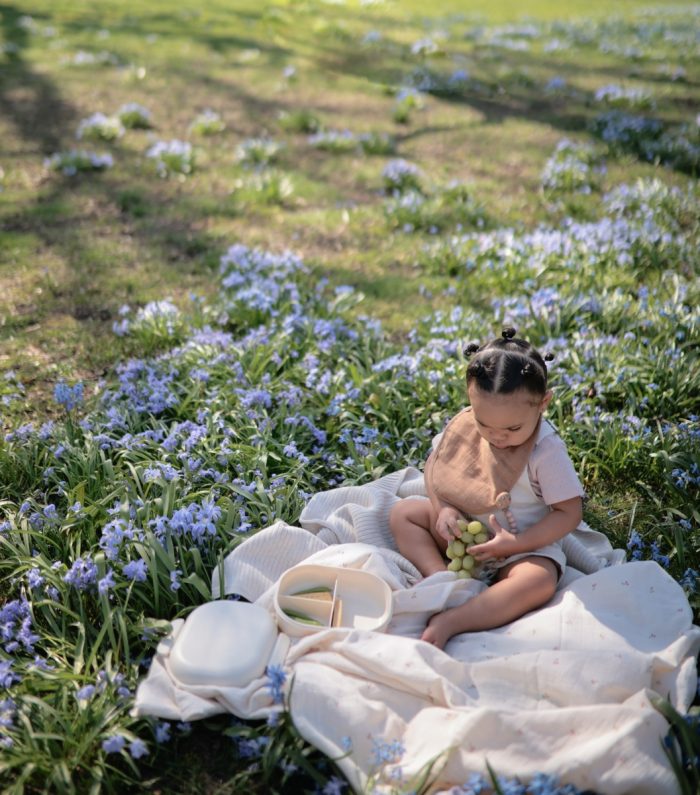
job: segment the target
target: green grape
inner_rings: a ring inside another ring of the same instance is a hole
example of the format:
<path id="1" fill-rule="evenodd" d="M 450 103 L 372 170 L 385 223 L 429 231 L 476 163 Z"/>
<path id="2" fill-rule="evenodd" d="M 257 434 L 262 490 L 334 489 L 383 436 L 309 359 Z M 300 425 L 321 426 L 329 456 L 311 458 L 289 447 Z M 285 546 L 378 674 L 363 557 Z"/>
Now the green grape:
<path id="1" fill-rule="evenodd" d="M 465 545 L 461 540 L 453 539 L 448 546 L 448 550 L 450 548 L 456 557 L 462 557 L 465 553 Z"/>

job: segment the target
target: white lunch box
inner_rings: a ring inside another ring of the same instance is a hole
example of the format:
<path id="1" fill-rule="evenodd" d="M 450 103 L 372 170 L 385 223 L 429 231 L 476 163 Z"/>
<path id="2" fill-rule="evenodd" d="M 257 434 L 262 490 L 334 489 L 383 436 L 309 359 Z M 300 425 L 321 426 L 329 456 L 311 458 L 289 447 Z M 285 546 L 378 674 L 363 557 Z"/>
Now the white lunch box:
<path id="1" fill-rule="evenodd" d="M 168 660 L 167 664 L 171 677 L 186 686 L 223 687 L 244 687 L 263 675 L 272 657 L 279 657 L 279 633 L 292 637 L 300 637 L 325 629 L 351 629 L 384 631 L 390 621 L 392 609 L 391 589 L 385 582 L 375 575 L 361 570 L 310 564 L 301 564 L 285 572 L 278 582 L 274 595 L 274 615 L 259 605 L 241 601 L 218 600 L 199 605 L 186 618 L 174 620 L 172 633 L 159 644 L 157 652 Z"/>

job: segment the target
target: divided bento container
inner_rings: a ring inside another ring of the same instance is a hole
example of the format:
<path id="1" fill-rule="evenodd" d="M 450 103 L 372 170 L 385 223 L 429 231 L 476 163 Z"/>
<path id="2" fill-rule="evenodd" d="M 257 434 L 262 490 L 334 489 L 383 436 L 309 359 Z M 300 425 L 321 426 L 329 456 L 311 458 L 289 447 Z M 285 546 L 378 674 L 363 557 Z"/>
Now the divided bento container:
<path id="1" fill-rule="evenodd" d="M 392 609 L 391 591 L 386 582 L 370 572 L 361 570 L 312 564 L 302 564 L 286 571 L 280 578 L 275 596 L 275 608 L 280 628 L 290 636 L 302 636 L 327 628 L 349 628 L 365 630 L 383 631 L 390 621 Z"/>

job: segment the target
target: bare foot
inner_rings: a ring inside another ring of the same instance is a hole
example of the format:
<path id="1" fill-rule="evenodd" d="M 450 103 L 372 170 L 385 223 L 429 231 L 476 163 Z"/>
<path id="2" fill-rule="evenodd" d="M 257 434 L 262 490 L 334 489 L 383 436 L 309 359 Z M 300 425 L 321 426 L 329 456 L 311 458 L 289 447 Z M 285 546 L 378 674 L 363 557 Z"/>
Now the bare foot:
<path id="1" fill-rule="evenodd" d="M 422 634 L 421 639 L 443 650 L 452 634 L 443 614 L 436 614 L 430 619 L 426 628 Z"/>

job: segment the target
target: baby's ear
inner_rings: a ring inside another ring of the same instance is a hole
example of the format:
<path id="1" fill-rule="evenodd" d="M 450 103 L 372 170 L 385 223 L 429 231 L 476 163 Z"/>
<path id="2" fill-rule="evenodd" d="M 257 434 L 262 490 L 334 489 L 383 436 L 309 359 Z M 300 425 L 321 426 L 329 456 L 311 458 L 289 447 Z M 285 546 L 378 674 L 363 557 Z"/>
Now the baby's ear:
<path id="1" fill-rule="evenodd" d="M 549 405 L 553 397 L 553 390 L 548 390 L 545 394 L 540 405 L 540 411 L 545 411 Z"/>

